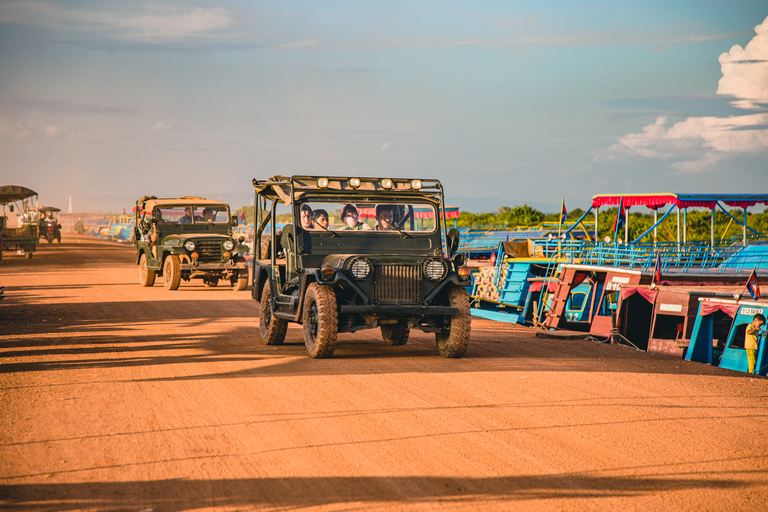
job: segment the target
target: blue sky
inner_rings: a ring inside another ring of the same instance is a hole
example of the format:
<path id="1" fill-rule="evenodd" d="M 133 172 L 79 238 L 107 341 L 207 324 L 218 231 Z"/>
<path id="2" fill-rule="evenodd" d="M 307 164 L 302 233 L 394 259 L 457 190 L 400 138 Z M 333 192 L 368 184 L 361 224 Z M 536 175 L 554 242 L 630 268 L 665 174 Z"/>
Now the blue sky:
<path id="1" fill-rule="evenodd" d="M 65 208 L 71 195 L 75 210 L 120 210 L 145 194 L 161 196 L 199 195 L 226 200 L 237 206 L 251 202 L 250 180 L 280 174 L 315 174 L 438 178 L 444 183 L 448 203 L 477 212 L 524 204 L 554 212 L 564 198 L 569 209 L 586 207 L 597 193 L 682 192 L 768 192 L 768 7 L 764 1 L 533 1 L 227 1 L 120 2 L 0 1 L 0 184 L 21 184 L 39 191 L 41 202 Z"/>

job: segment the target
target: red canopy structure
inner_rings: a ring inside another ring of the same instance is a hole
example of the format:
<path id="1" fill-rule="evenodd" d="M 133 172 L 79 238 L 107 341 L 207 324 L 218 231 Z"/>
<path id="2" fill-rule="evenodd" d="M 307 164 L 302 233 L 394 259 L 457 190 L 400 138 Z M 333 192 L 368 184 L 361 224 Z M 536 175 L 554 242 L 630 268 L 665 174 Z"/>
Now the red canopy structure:
<path id="1" fill-rule="evenodd" d="M 656 194 L 601 194 L 593 196 L 592 207 L 609 206 L 617 206 L 621 203 L 624 207 L 637 206 L 645 206 L 651 209 L 655 209 L 667 205 L 672 205 L 682 209 L 693 207 L 700 207 L 714 209 L 719 201 L 731 207 L 747 208 L 760 203 L 768 205 L 768 194 L 693 194 L 660 193 Z"/>
<path id="2" fill-rule="evenodd" d="M 714 210 L 718 207 L 741 226 L 743 231 L 743 245 L 746 245 L 747 235 L 747 230 L 760 234 L 747 225 L 747 208 L 760 204 L 768 205 L 768 194 L 690 194 L 668 193 L 652 193 L 648 194 L 600 194 L 593 196 L 591 207 L 582 216 L 576 224 L 580 222 L 590 211 L 594 210 L 596 227 L 598 211 L 601 206 L 619 206 L 622 216 L 631 206 L 644 206 L 654 211 L 654 223 L 652 227 L 631 242 L 627 239 L 629 232 L 629 216 L 623 224 L 624 232 L 624 240 L 628 243 L 636 243 L 653 231 L 655 236 L 656 228 L 673 210 L 677 209 L 677 242 L 680 243 L 682 229 L 682 242 L 686 243 L 686 213 L 688 208 L 708 208 L 712 211 L 711 228 L 711 243 L 714 247 Z M 743 220 L 736 219 L 723 205 L 744 209 Z M 671 206 L 660 220 L 657 216 L 658 209 L 667 205 Z M 613 237 L 618 240 L 618 230 L 621 226 L 618 221 L 617 214 L 617 227 Z M 682 223 L 680 217 L 681 209 L 683 216 Z M 594 238 L 597 239 L 597 231 Z"/>

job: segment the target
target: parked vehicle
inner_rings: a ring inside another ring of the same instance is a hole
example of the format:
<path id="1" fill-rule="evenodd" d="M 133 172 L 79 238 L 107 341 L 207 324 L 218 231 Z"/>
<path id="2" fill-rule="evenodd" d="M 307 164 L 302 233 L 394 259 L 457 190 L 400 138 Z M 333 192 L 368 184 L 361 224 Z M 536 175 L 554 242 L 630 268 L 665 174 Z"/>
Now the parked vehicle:
<path id="1" fill-rule="evenodd" d="M 260 337 L 264 344 L 279 345 L 284 342 L 288 322 L 302 323 L 306 349 L 312 358 L 331 357 L 339 333 L 378 328 L 386 345 L 402 345 L 408 342 L 411 328 L 435 334 L 438 352 L 444 357 L 461 357 L 467 349 L 470 335 L 469 297 L 466 288 L 471 276 L 464 255 L 456 253 L 460 234 L 454 228 L 446 232 L 442 186 L 438 180 L 321 177 L 309 176 L 275 177 L 265 181 L 253 181 L 256 194 L 256 242 L 269 227 L 270 235 L 256 252 L 251 296 L 260 303 Z M 289 210 L 289 223 L 277 233 L 278 207 Z"/>
<path id="2" fill-rule="evenodd" d="M 224 203 L 199 197 L 186 197 L 167 199 L 145 196 L 137 201 L 134 220 L 134 236 L 140 284 L 146 287 L 153 286 L 157 275 L 164 277 L 164 287 L 169 290 L 177 290 L 182 280 L 202 279 L 205 285 L 211 287 L 217 286 L 220 280 L 228 281 L 235 291 L 245 290 L 248 280 L 248 267 L 245 259 L 248 249 L 243 240 L 233 238 L 232 233 L 237 224 L 237 218 L 230 216 L 230 207 Z"/>
<path id="3" fill-rule="evenodd" d="M 26 259 L 31 259 L 36 249 L 39 240 L 37 220 L 37 192 L 25 187 L 14 185 L 0 186 L 0 207 L 2 211 L 0 218 L 0 259 L 2 259 L 2 250 L 10 251 L 14 250 L 25 255 Z"/>

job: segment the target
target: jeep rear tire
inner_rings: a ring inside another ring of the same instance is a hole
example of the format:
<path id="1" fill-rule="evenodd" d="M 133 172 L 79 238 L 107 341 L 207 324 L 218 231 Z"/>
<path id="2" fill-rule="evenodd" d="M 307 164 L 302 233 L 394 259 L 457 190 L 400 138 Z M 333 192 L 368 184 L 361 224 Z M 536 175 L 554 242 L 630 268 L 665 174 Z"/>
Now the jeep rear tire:
<path id="1" fill-rule="evenodd" d="M 405 345 L 409 339 L 410 329 L 405 321 L 401 321 L 396 324 L 384 325 L 380 326 L 382 337 L 386 345 L 395 346 Z"/>
<path id="2" fill-rule="evenodd" d="M 156 271 L 148 269 L 147 258 L 146 253 L 142 253 L 139 264 L 139 282 L 142 287 L 150 287 L 154 286 L 155 281 L 156 277 Z"/>
<path id="3" fill-rule="evenodd" d="M 170 255 L 166 257 L 163 268 L 164 286 L 168 290 L 178 290 L 181 279 L 180 258 L 176 255 Z"/>
<path id="4" fill-rule="evenodd" d="M 206 287 L 215 287 L 218 285 L 219 279 L 218 277 L 203 277 L 203 282 Z"/>
<path id="5" fill-rule="evenodd" d="M 331 287 L 312 283 L 307 288 L 304 299 L 303 312 L 303 326 L 305 345 L 309 356 L 313 358 L 322 358 L 329 357 L 333 354 L 337 337 L 338 323 L 337 303 L 334 291 Z"/>
<path id="6" fill-rule="evenodd" d="M 231 281 L 231 286 L 234 291 L 241 291 L 246 289 L 248 281 L 248 274 L 247 272 L 241 273 L 233 277 Z"/>
<path id="7" fill-rule="evenodd" d="M 282 319 L 275 318 L 272 313 L 271 300 L 271 295 L 269 283 L 265 283 L 260 303 L 260 322 L 259 333 L 262 343 L 269 345 L 283 345 L 287 331 L 287 321 Z"/>
<path id="8" fill-rule="evenodd" d="M 435 334 L 437 347 L 439 352 L 442 357 L 451 358 L 458 358 L 463 356 L 467 349 L 470 335 L 471 321 L 469 302 L 469 296 L 465 288 L 454 287 L 448 292 L 449 306 L 458 308 L 458 315 L 448 318 L 446 330 Z"/>

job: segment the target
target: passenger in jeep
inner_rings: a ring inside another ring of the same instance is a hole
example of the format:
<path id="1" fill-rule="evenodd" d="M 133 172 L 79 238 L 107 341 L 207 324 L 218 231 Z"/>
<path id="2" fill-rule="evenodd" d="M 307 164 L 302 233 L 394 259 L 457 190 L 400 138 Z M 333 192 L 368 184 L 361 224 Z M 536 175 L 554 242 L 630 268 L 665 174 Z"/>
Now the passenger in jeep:
<path id="1" fill-rule="evenodd" d="M 345 225 L 344 230 L 369 230 L 373 229 L 371 226 L 359 220 L 359 214 L 357 208 L 351 204 L 347 204 L 342 208 L 341 220 Z"/>
<path id="2" fill-rule="evenodd" d="M 312 230 L 314 227 L 313 223 L 312 218 L 313 213 L 311 207 L 307 204 L 302 204 L 300 208 L 300 215 L 301 227 L 306 230 Z"/>

